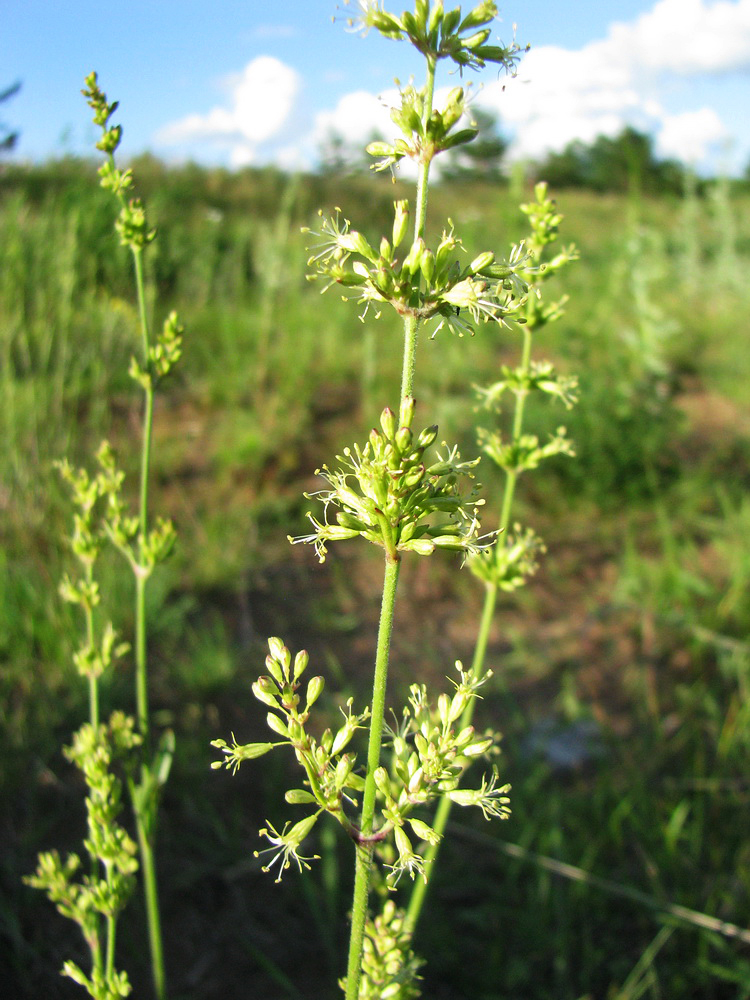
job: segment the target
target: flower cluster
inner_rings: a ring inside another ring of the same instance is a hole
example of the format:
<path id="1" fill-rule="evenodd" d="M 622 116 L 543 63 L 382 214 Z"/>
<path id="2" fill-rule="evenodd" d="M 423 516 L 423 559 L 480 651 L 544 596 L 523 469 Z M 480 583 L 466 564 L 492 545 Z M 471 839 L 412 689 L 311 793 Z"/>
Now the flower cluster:
<path id="1" fill-rule="evenodd" d="M 455 724 L 491 672 L 476 680 L 457 662 L 458 679 L 452 695 L 441 693 L 435 706 L 430 703 L 425 685 L 412 684 L 408 703 L 398 724 L 390 730 L 391 767 L 380 766 L 375 773 L 380 822 L 365 841 L 379 844 L 390 837 L 395 847 L 389 868 L 389 882 L 394 885 L 404 873 L 424 875 L 424 860 L 414 848 L 412 837 L 419 843 L 435 843 L 439 838 L 429 824 L 412 813 L 444 795 L 461 805 L 477 805 L 486 816 L 507 817 L 507 785 L 497 787 L 497 773 L 474 790 L 459 789 L 459 779 L 471 761 L 496 749 L 494 735 L 479 736 L 471 725 L 456 731 Z M 259 832 L 271 845 L 255 855 L 271 854 L 264 872 L 278 865 L 278 880 L 293 863 L 302 871 L 314 857 L 301 854 L 302 845 L 324 811 L 334 817 L 356 843 L 364 842 L 360 830 L 348 814 L 365 785 L 357 766 L 357 755 L 348 749 L 353 738 L 369 717 L 369 709 L 354 713 L 351 698 L 342 712 L 343 722 L 337 729 L 327 728 L 318 740 L 307 729 L 311 709 L 324 690 L 324 678 L 316 675 L 307 682 L 303 699 L 300 692 L 309 657 L 304 650 L 293 656 L 279 638 L 270 638 L 266 670 L 252 686 L 255 697 L 271 709 L 266 717 L 268 726 L 280 740 L 246 744 L 218 739 L 211 742 L 224 756 L 211 766 L 235 771 L 244 760 L 257 758 L 282 745 L 290 745 L 305 774 L 304 787 L 290 789 L 285 796 L 287 803 L 313 807 L 313 811 L 295 824 L 287 823 L 280 832 L 270 823 Z"/>
<path id="2" fill-rule="evenodd" d="M 122 126 L 109 126 L 109 120 L 119 106 L 118 102 L 108 103 L 106 96 L 99 87 L 96 73 L 91 73 L 85 78 L 86 87 L 81 92 L 94 112 L 93 122 L 102 129 L 102 136 L 95 146 L 107 155 L 107 159 L 99 169 L 101 187 L 115 193 L 121 201 L 121 211 L 115 225 L 122 244 L 138 253 L 155 239 L 156 231 L 149 226 L 141 199 L 125 200 L 124 193 L 132 188 L 132 173 L 131 169 L 121 170 L 115 165 L 114 154 L 120 143 L 122 136 Z"/>
<path id="3" fill-rule="evenodd" d="M 408 201 L 395 201 L 392 241 L 383 236 L 376 251 L 361 232 L 351 230 L 349 221 L 341 217 L 339 209 L 331 218 L 324 218 L 317 236 L 319 241 L 308 263 L 313 268 L 327 281 L 323 292 L 336 283 L 343 289 L 344 297 L 351 297 L 364 304 L 363 320 L 372 304 L 377 309 L 387 303 L 402 316 L 422 322 L 434 321 L 433 337 L 443 326 L 459 335 L 474 333 L 474 324 L 493 321 L 506 326 L 509 318 L 523 319 L 522 308 L 526 300 L 528 274 L 534 271 L 533 263 L 522 245 L 513 247 L 508 262 L 499 262 L 491 251 L 482 252 L 463 267 L 455 254 L 463 248 L 452 228 L 444 232 L 435 250 L 430 249 L 420 235 L 400 257 L 395 254 L 406 235 L 410 211 Z"/>
<path id="4" fill-rule="evenodd" d="M 77 881 L 75 877 L 81 866 L 81 859 L 73 853 L 63 861 L 55 850 L 40 854 L 36 873 L 24 879 L 27 884 L 45 891 L 61 913 L 78 924 L 93 955 L 93 968 L 89 977 L 72 961 L 65 962 L 62 973 L 86 988 L 94 1000 L 113 1000 L 130 995 L 131 989 L 126 973 L 117 971 L 102 960 L 102 920 L 113 921 L 125 905 L 135 886 L 134 874 L 138 867 L 135 842 L 117 820 L 121 810 L 122 783 L 112 770 L 114 761 L 128 754 L 141 740 L 133 730 L 133 719 L 117 711 L 106 726 L 83 725 L 74 736 L 73 745 L 65 750 L 65 754 L 84 774 L 88 789 L 86 804 L 88 817 L 88 835 L 84 845 L 94 865 L 92 871 Z"/>
<path id="5" fill-rule="evenodd" d="M 360 12 L 347 18 L 350 30 L 366 32 L 373 28 L 386 38 L 397 40 L 408 39 L 427 59 L 435 62 L 447 57 L 460 68 L 482 69 L 487 63 L 495 63 L 513 73 L 519 59 L 520 47 L 514 43 L 508 47 L 488 44 L 491 34 L 491 25 L 498 15 L 498 5 L 492 0 L 483 0 L 463 17 L 460 6 L 446 12 L 442 0 L 416 0 L 414 12 L 405 11 L 399 16 L 386 11 L 379 0 L 355 0 Z M 350 6 L 350 0 L 344 0 L 345 6 Z"/>
<path id="6" fill-rule="evenodd" d="M 391 1000 L 413 1000 L 420 995 L 418 982 L 421 978 L 418 973 L 423 963 L 414 953 L 411 947 L 411 934 L 404 930 L 404 915 L 391 898 L 387 899 L 380 914 L 366 923 L 359 997 L 363 1000 L 382 1000 L 383 996 Z"/>
<path id="7" fill-rule="evenodd" d="M 319 472 L 331 488 L 305 496 L 321 498 L 325 507 L 322 522 L 309 512 L 308 517 L 315 529 L 313 533 L 289 541 L 313 544 L 321 562 L 325 559 L 327 542 L 360 536 L 384 548 L 389 558 L 398 560 L 401 551 L 413 551 L 428 556 L 438 547 L 467 553 L 477 552 L 484 544 L 478 536 L 477 508 L 482 504 L 474 489 L 465 497 L 458 491 L 461 477 L 473 478 L 472 471 L 479 459 L 463 462 L 455 447 L 428 464 L 424 454 L 437 438 L 438 426 L 428 427 L 415 437 L 411 430 L 415 400 L 408 396 L 401 407 L 399 421 L 390 408 L 384 408 L 380 420 L 381 430 L 373 429 L 364 447 L 347 448 L 338 459 L 342 467 L 333 471 L 324 466 Z M 335 509 L 336 524 L 328 523 L 328 511 Z"/>

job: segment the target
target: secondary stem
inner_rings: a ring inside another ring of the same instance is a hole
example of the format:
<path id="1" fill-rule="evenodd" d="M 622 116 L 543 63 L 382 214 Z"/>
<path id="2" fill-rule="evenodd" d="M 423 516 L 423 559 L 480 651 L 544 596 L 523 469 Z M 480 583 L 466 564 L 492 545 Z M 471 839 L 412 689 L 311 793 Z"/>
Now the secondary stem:
<path id="1" fill-rule="evenodd" d="M 472 661 L 471 675 L 475 680 L 483 674 L 487 647 L 497 599 L 498 587 L 493 583 L 487 583 L 485 590 L 485 598 Z M 416 881 L 411 894 L 404 921 L 404 931 L 413 934 L 420 916 L 432 870 L 439 850 L 440 841 L 429 847 L 425 854 L 425 869 L 426 879 Z M 518 475 L 515 470 L 506 471 L 506 476 L 498 530 L 502 536 L 509 528 L 511 511 Z M 442 840 L 452 808 L 452 801 L 444 796 L 439 803 L 432 826 Z M 519 392 L 516 399 L 511 439 L 515 442 L 521 438 L 526 392 Z M 523 340 L 521 370 L 527 373 L 530 365 L 532 332 L 527 324 L 523 328 Z M 457 725 L 459 731 L 472 723 L 475 700 L 470 699 Z"/>
<path id="2" fill-rule="evenodd" d="M 153 430 L 154 388 L 148 380 L 145 386 L 139 497 L 139 565 L 141 571 L 136 570 L 135 605 L 135 631 L 136 704 L 139 730 L 143 738 L 145 755 L 150 755 L 150 728 L 147 677 L 147 622 L 145 593 L 148 576 L 142 565 L 148 530 L 148 507 L 150 464 Z M 154 845 L 158 804 L 158 794 L 149 765 L 143 762 L 141 773 L 141 783 L 132 798 L 137 828 L 147 919 L 153 982 L 157 1000 L 163 1000 L 166 994 L 166 982 L 154 850 Z M 133 256 L 145 371 L 150 370 L 149 357 L 150 341 L 142 253 L 140 248 L 133 247 Z"/>
<path id="3" fill-rule="evenodd" d="M 375 667 L 367 762 L 367 768 L 360 825 L 360 833 L 364 839 L 372 834 L 375 809 L 376 789 L 374 776 L 380 760 L 391 634 L 401 559 L 387 554 L 386 559 Z M 374 845 L 366 842 L 357 846 L 350 940 L 346 985 L 346 1000 L 357 1000 L 361 970 L 361 960 L 367 909 L 369 883 Z"/>

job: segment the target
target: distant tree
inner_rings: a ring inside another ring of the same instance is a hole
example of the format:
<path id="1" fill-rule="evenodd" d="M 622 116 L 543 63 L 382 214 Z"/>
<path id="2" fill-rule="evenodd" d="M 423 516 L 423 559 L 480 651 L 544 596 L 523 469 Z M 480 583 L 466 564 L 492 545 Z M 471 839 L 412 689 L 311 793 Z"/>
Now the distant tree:
<path id="1" fill-rule="evenodd" d="M 553 188 L 584 187 L 599 191 L 640 191 L 653 194 L 666 192 L 675 193 L 681 192 L 683 169 L 675 160 L 657 160 L 653 150 L 653 141 L 651 137 L 628 126 L 616 137 L 600 136 L 590 145 L 578 140 L 569 143 L 562 152 L 549 154 L 546 160 L 537 165 L 536 172 L 539 177 L 548 181 Z"/>
<path id="2" fill-rule="evenodd" d="M 475 180 L 479 179 L 494 182 L 503 179 L 503 160 L 509 145 L 508 140 L 499 132 L 499 123 L 497 115 L 489 110 L 477 107 L 473 109 L 473 121 L 478 130 L 477 138 L 472 142 L 458 147 L 447 153 L 441 163 L 441 177 L 452 181 Z"/>
<path id="3" fill-rule="evenodd" d="M 5 153 L 10 151 L 14 148 L 19 136 L 19 131 L 13 131 L 7 126 L 0 121 L 0 153 Z M 8 100 L 17 94 L 21 87 L 21 82 L 18 81 L 0 93 L 0 104 Z"/>

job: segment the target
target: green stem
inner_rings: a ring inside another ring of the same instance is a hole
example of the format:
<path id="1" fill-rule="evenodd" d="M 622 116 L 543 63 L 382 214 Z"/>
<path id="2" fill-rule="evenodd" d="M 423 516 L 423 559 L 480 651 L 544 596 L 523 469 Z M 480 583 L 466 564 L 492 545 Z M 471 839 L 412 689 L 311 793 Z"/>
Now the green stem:
<path id="1" fill-rule="evenodd" d="M 96 675 L 92 673 L 88 675 L 89 699 L 89 714 L 91 726 L 97 731 L 99 723 L 99 702 L 98 679 Z M 84 606 L 85 617 L 86 639 L 89 650 L 93 650 L 95 632 L 94 613 L 91 605 L 87 602 Z M 94 577 L 93 568 L 93 563 L 89 561 L 86 565 L 86 578 L 90 588 L 93 584 Z"/>
<path id="2" fill-rule="evenodd" d="M 472 661 L 471 675 L 475 680 L 483 674 L 487 647 L 497 599 L 498 589 L 494 583 L 487 583 L 485 590 L 485 598 Z M 439 851 L 440 840 L 427 849 L 424 856 L 426 880 L 416 880 L 412 890 L 404 921 L 404 930 L 413 935 L 422 910 L 433 867 Z M 518 471 L 508 470 L 506 476 L 498 528 L 499 534 L 505 533 L 510 525 L 511 509 L 518 477 Z M 432 826 L 442 840 L 451 813 L 452 803 L 446 796 L 440 800 Z M 521 438 L 526 392 L 517 393 L 512 430 L 512 439 L 515 443 Z M 523 340 L 521 368 L 524 373 L 528 372 L 530 365 L 532 337 L 532 331 L 527 323 L 523 328 Z M 459 731 L 472 723 L 475 699 L 470 699 L 457 725 Z"/>
<path id="3" fill-rule="evenodd" d="M 364 842 L 357 846 L 354 890 L 346 985 L 346 1000 L 358 1000 L 364 932 L 367 912 L 368 893 L 374 845 L 365 839 L 372 835 L 375 811 L 376 789 L 374 775 L 380 761 L 391 634 L 400 566 L 400 559 L 387 556 L 386 559 L 380 619 L 378 634 L 368 748 L 367 768 L 360 825 L 360 834 Z"/>
<path id="4" fill-rule="evenodd" d="M 148 575 L 143 566 L 144 553 L 148 530 L 148 508 L 151 453 L 153 430 L 154 394 L 153 384 L 149 380 L 144 387 L 144 410 L 142 436 L 139 507 L 139 564 L 135 574 L 135 631 L 136 706 L 139 730 L 143 738 L 144 752 L 148 756 L 150 730 L 147 675 L 147 623 L 145 594 Z M 158 792 L 148 765 L 143 763 L 140 785 L 132 797 L 138 835 L 140 860 L 143 877 L 153 983 L 157 1000 L 163 1000 L 166 995 L 166 981 L 154 851 Z M 149 356 L 150 342 L 142 252 L 140 247 L 132 247 L 142 343 L 143 362 L 146 371 L 150 370 Z"/>
<path id="5" fill-rule="evenodd" d="M 404 319 L 404 349 L 401 388 L 401 399 L 412 396 L 413 392 L 418 336 L 418 322 L 416 316 L 408 315 Z M 414 240 L 424 237 L 426 224 L 427 202 L 429 186 L 429 172 L 433 151 L 430 147 L 423 149 L 419 162 L 417 183 Z M 434 60 L 428 59 L 423 122 L 425 127 L 432 114 L 434 92 L 436 64 Z"/>
<path id="6" fill-rule="evenodd" d="M 145 815 L 145 808 L 135 809 L 135 814 L 145 898 L 154 990 L 157 1000 L 163 1000 L 166 995 L 165 968 L 164 964 L 160 915 L 152 835 L 147 827 L 147 819 Z M 155 804 L 151 804 L 151 810 L 155 809 Z M 154 818 L 152 815 L 151 820 L 151 830 Z"/>
<path id="7" fill-rule="evenodd" d="M 113 915 L 107 916 L 107 937 L 105 974 L 105 982 L 110 984 L 114 971 L 115 950 L 116 928 L 116 919 Z"/>

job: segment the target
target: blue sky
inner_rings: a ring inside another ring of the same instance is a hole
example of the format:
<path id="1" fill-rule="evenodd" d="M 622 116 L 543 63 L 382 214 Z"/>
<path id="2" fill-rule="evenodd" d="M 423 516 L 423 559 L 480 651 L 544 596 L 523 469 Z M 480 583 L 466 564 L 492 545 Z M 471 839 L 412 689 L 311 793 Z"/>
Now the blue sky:
<path id="1" fill-rule="evenodd" d="M 88 0 L 4 0 L 0 52 L 0 89 L 21 79 L 21 93 L 0 107 L 0 119 L 22 132 L 15 158 L 39 160 L 67 153 L 87 153 L 96 134 L 80 92 L 84 75 L 95 68 L 109 97 L 121 101 L 116 120 L 124 126 L 124 155 L 149 150 L 170 162 L 187 159 L 236 166 L 274 162 L 291 167 L 313 167 L 321 144 L 332 129 L 356 144 L 390 128 L 385 103 L 393 99 L 393 77 L 422 79 L 419 57 L 404 43 L 389 42 L 372 32 L 366 38 L 346 32 L 343 20 L 332 23 L 336 0 L 128 0 L 119 4 Z M 476 101 L 498 112 L 516 157 L 536 157 L 577 137 L 590 142 L 598 133 L 615 134 L 628 123 L 653 134 L 660 155 L 676 156 L 705 170 L 744 170 L 750 159 L 750 0 L 529 0 L 502 5 L 496 37 L 509 42 L 517 21 L 517 41 L 532 44 L 515 80 L 507 81 L 491 69 L 478 78 Z M 399 12 L 408 0 L 385 3 Z M 442 84 L 451 87 L 456 81 L 444 74 Z"/>

